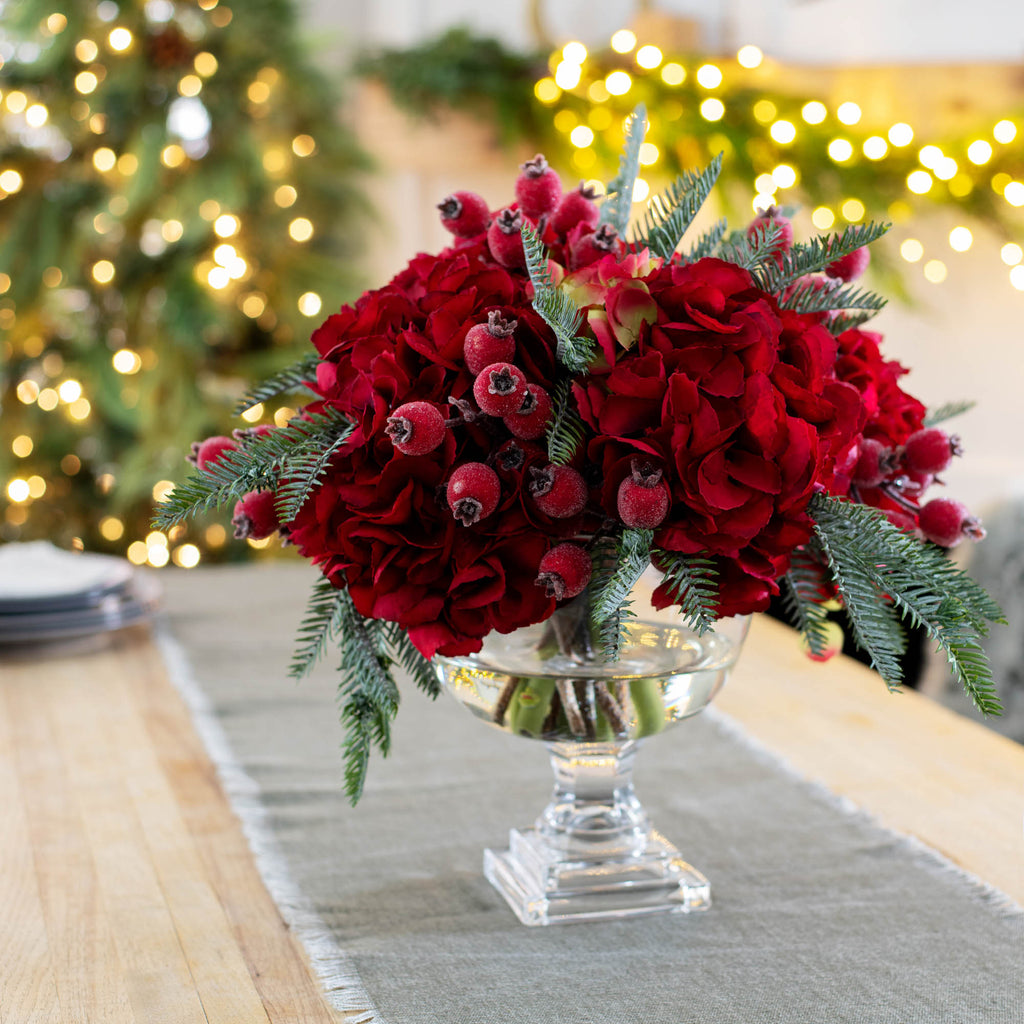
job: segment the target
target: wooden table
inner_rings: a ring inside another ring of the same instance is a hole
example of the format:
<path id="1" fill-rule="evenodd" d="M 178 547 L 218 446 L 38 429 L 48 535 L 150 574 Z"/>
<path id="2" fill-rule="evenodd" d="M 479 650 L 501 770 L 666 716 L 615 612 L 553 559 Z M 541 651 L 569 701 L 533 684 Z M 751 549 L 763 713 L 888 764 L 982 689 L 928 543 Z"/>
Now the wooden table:
<path id="1" fill-rule="evenodd" d="M 344 1019 L 327 1005 L 306 959 L 261 882 L 244 838 L 184 706 L 168 679 L 147 630 L 141 628 L 121 633 L 111 647 L 92 653 L 0 663 L 0 1024 L 111 1022 L 195 1024 L 326 1024 Z M 792 633 L 768 619 L 756 620 L 738 671 L 716 703 L 755 738 L 803 773 L 856 802 L 889 827 L 915 835 L 973 874 L 1024 903 L 1024 748 L 911 693 L 891 697 L 875 675 L 844 659 L 817 666 L 801 656 Z"/>

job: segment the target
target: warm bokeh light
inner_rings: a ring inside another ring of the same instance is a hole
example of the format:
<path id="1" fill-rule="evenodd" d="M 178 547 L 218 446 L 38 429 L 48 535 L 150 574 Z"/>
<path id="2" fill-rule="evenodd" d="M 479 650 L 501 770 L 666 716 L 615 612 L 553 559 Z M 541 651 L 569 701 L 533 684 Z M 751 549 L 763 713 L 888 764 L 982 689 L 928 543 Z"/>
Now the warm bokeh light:
<path id="1" fill-rule="evenodd" d="M 842 138 L 836 138 L 831 141 L 827 148 L 828 155 L 833 161 L 841 163 L 850 160 L 853 155 L 853 147 L 849 140 Z"/>
<path id="2" fill-rule="evenodd" d="M 116 27 L 109 33 L 107 42 L 110 48 L 116 52 L 122 52 L 126 51 L 131 47 L 133 40 L 132 32 L 124 27 Z"/>
<path id="3" fill-rule="evenodd" d="M 91 273 L 94 280 L 100 284 L 109 284 L 115 278 L 115 268 L 112 262 L 104 259 L 97 262 L 92 266 Z"/>
<path id="4" fill-rule="evenodd" d="M 941 283 L 946 279 L 948 271 L 944 262 L 938 259 L 934 259 L 929 261 L 924 265 L 923 272 L 926 279 L 932 283 Z"/>
<path id="5" fill-rule="evenodd" d="M 724 116 L 725 110 L 724 104 L 718 98 L 708 98 L 701 103 L 700 110 L 702 117 L 709 121 L 715 121 L 719 120 Z"/>
<path id="6" fill-rule="evenodd" d="M 756 120 L 761 124 L 765 125 L 769 124 L 776 118 L 778 111 L 777 107 L 772 101 L 765 99 L 761 99 L 754 104 L 752 111 Z"/>
<path id="7" fill-rule="evenodd" d="M 795 169 L 789 165 L 785 164 L 779 164 L 771 173 L 771 178 L 774 182 L 775 186 L 782 189 L 792 188 L 797 182 L 797 175 Z"/>
<path id="8" fill-rule="evenodd" d="M 792 143 L 796 137 L 796 129 L 792 122 L 785 120 L 778 120 L 771 125 L 770 132 L 771 138 L 777 143 L 784 145 Z"/>
<path id="9" fill-rule="evenodd" d="M 933 182 L 932 176 L 926 171 L 922 170 L 918 170 L 910 173 L 907 178 L 907 187 L 916 194 L 924 194 L 928 192 L 932 186 Z"/>
<path id="10" fill-rule="evenodd" d="M 297 304 L 300 313 L 308 317 L 316 316 L 320 311 L 322 307 L 321 297 L 316 292 L 305 292 L 299 299 Z"/>
<path id="11" fill-rule="evenodd" d="M 667 85 L 674 86 L 680 85 L 685 81 L 686 75 L 685 69 L 681 64 L 674 62 L 669 62 L 662 67 L 661 74 L 662 79 Z"/>
<path id="12" fill-rule="evenodd" d="M 632 85 L 632 80 L 630 76 L 626 71 L 618 70 L 610 73 L 605 79 L 605 87 L 610 94 L 615 95 L 625 95 L 630 89 Z"/>
<path id="13" fill-rule="evenodd" d="M 737 53 L 736 58 L 738 63 L 745 68 L 752 69 L 760 66 L 763 61 L 764 57 L 763 53 L 760 48 L 754 45 L 744 45 Z"/>
<path id="14" fill-rule="evenodd" d="M 237 233 L 240 226 L 240 222 L 238 218 L 229 214 L 223 214 L 218 216 L 214 223 L 214 231 L 219 237 L 226 238 L 230 237 Z"/>
<path id="15" fill-rule="evenodd" d="M 952 249 L 958 252 L 965 252 L 970 248 L 973 242 L 973 236 L 970 230 L 965 226 L 957 226 L 950 231 L 949 238 L 949 243 Z"/>
<path id="16" fill-rule="evenodd" d="M 18 435 L 12 440 L 11 447 L 12 453 L 17 457 L 22 458 L 26 458 L 32 453 L 34 446 L 32 439 L 27 435 Z"/>
<path id="17" fill-rule="evenodd" d="M 629 53 L 635 48 L 637 41 L 635 34 L 631 31 L 627 29 L 621 29 L 614 33 L 610 40 L 612 49 L 619 53 Z"/>
<path id="18" fill-rule="evenodd" d="M 998 122 L 993 129 L 993 136 L 995 140 L 1002 144 L 1007 144 L 1011 142 L 1015 139 L 1017 132 L 1017 128 L 1013 121 L 1005 119 Z"/>
<path id="19" fill-rule="evenodd" d="M 584 125 L 579 125 L 570 132 L 569 138 L 572 144 L 579 148 L 590 146 L 594 140 L 594 133 L 592 129 Z"/>
<path id="20" fill-rule="evenodd" d="M 124 524 L 119 518 L 112 516 L 107 516 L 100 520 L 99 526 L 100 532 L 105 540 L 112 542 L 119 540 L 124 535 Z"/>
<path id="21" fill-rule="evenodd" d="M 1009 266 L 1014 266 L 1020 263 L 1024 257 L 1024 249 L 1019 245 L 1015 243 L 1007 243 L 1000 249 L 1000 255 L 1003 262 Z"/>
<path id="22" fill-rule="evenodd" d="M 1013 287 L 1018 290 L 1024 291 L 1024 265 L 1013 266 L 1009 274 L 1010 281 Z"/>
<path id="23" fill-rule="evenodd" d="M 968 159 L 976 165 L 983 165 L 991 159 L 993 152 L 991 144 L 984 140 L 975 140 L 968 146 L 967 153 Z"/>
<path id="24" fill-rule="evenodd" d="M 241 417 L 249 423 L 256 423 L 261 419 L 264 413 L 264 407 L 263 403 L 258 403 L 241 413 Z"/>
<path id="25" fill-rule="evenodd" d="M 562 50 L 562 56 L 564 61 L 577 64 L 582 65 L 586 59 L 588 54 L 585 45 L 578 41 L 571 41 L 564 46 Z"/>
<path id="26" fill-rule="evenodd" d="M 841 212 L 844 218 L 851 223 L 856 223 L 863 219 L 866 211 L 863 203 L 859 200 L 855 198 L 849 198 L 842 203 Z"/>
<path id="27" fill-rule="evenodd" d="M 852 125 L 856 124 L 861 120 L 862 112 L 858 104 L 851 102 L 844 102 L 837 107 L 836 116 L 841 123 L 848 125 Z"/>
<path id="28" fill-rule="evenodd" d="M 301 217 L 293 220 L 289 225 L 288 231 L 291 238 L 298 242 L 304 242 L 309 240 L 313 236 L 314 230 L 312 222 L 306 218 Z"/>
<path id="29" fill-rule="evenodd" d="M 198 548 L 193 544 L 182 544 L 175 549 L 172 556 L 175 563 L 182 568 L 189 569 L 198 565 L 201 559 L 201 554 Z"/>
<path id="30" fill-rule="evenodd" d="M 646 200 L 650 193 L 650 187 L 648 182 L 642 178 L 637 178 L 634 184 L 632 199 L 633 202 L 642 202 Z"/>
<path id="31" fill-rule="evenodd" d="M 275 204 L 282 208 L 287 208 L 293 205 L 297 199 L 297 192 L 295 188 L 290 185 L 282 185 L 275 190 L 274 197 Z"/>
<path id="32" fill-rule="evenodd" d="M 822 123 L 827 115 L 827 109 L 824 104 L 818 101 L 812 101 L 805 103 L 801 110 L 801 116 L 806 123 L 815 125 Z"/>
<path id="33" fill-rule="evenodd" d="M 706 64 L 697 69 L 696 76 L 697 81 L 703 88 L 710 89 L 714 89 L 721 85 L 723 78 L 721 70 L 715 64 Z"/>
<path id="34" fill-rule="evenodd" d="M 912 238 L 908 238 L 903 241 L 900 247 L 900 254 L 902 258 L 908 262 L 915 263 L 921 260 L 924 254 L 924 248 L 922 244 L 919 240 Z"/>
<path id="35" fill-rule="evenodd" d="M 889 141 L 893 146 L 902 147 L 909 145 L 913 141 L 914 135 L 913 130 L 910 125 L 903 122 L 899 122 L 891 126 L 888 131 L 887 136 Z"/>
<path id="36" fill-rule="evenodd" d="M 576 88 L 579 84 L 581 79 L 582 73 L 580 65 L 567 61 L 562 61 L 557 67 L 555 71 L 555 82 L 560 89 L 567 91 Z"/>
<path id="37" fill-rule="evenodd" d="M 123 375 L 132 375 L 138 372 L 142 366 L 142 361 L 140 355 L 136 352 L 127 348 L 122 348 L 114 353 L 112 357 L 112 364 L 115 371 Z"/>
<path id="38" fill-rule="evenodd" d="M 638 49 L 635 55 L 635 61 L 639 66 L 650 70 L 656 68 L 661 65 L 664 59 L 663 53 L 657 46 L 651 45 L 644 45 Z"/>
<path id="39" fill-rule="evenodd" d="M 886 140 L 881 136 L 876 135 L 868 137 L 863 143 L 862 148 L 865 156 L 872 160 L 879 160 L 884 158 L 888 152 L 889 146 Z"/>
<path id="40" fill-rule="evenodd" d="M 291 146 L 294 153 L 301 158 L 305 158 L 314 154 L 316 150 L 316 144 L 314 138 L 307 134 L 301 134 L 293 138 Z"/>
<path id="41" fill-rule="evenodd" d="M 815 209 L 812 213 L 811 217 L 813 225 L 820 230 L 828 230 L 835 224 L 835 217 L 832 211 L 827 207 L 822 206 Z"/>
<path id="42" fill-rule="evenodd" d="M 537 99 L 546 104 L 551 104 L 557 101 L 561 95 L 561 90 L 553 78 L 546 77 L 539 80 L 534 87 L 534 92 Z"/>

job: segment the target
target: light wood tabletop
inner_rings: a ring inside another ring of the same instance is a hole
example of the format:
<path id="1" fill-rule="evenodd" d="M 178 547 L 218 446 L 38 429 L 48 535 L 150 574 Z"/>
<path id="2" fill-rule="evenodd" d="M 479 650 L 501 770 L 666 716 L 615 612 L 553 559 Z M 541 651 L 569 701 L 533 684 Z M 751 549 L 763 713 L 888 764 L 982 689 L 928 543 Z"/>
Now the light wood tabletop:
<path id="1" fill-rule="evenodd" d="M 112 645 L 96 652 L 0 662 L 0 921 L 0 1023 L 100 1022 L 166 1024 L 328 1024 L 345 1018 L 329 1007 L 305 957 L 263 885 L 237 820 L 146 628 L 118 634 Z M 911 692 L 892 697 L 872 672 L 842 658 L 819 666 L 802 657 L 792 633 L 768 619 L 757 619 L 737 671 L 716 704 L 768 749 L 786 758 L 794 769 L 851 799 L 891 828 L 917 836 L 975 875 L 1024 903 L 1024 748 Z"/>

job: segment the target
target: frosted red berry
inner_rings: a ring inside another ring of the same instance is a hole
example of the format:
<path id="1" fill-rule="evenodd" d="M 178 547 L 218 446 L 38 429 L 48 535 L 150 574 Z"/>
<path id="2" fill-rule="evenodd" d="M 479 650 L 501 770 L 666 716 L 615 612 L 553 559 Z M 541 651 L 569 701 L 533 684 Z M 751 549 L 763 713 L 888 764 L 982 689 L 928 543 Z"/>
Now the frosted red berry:
<path id="1" fill-rule="evenodd" d="M 532 383 L 527 385 L 527 390 L 521 405 L 516 412 L 504 417 L 505 426 L 515 437 L 525 440 L 536 440 L 545 435 L 552 410 L 552 401 L 547 391 L 538 385 Z"/>
<path id="2" fill-rule="evenodd" d="M 971 515 L 965 505 L 953 499 L 947 498 L 935 498 L 922 507 L 918 516 L 918 526 L 926 539 L 942 547 L 950 548 L 955 546 L 965 537 L 981 539 L 986 535 L 979 519 Z"/>
<path id="3" fill-rule="evenodd" d="M 881 483 L 898 467 L 898 455 L 894 450 L 871 438 L 862 438 L 860 442 L 860 450 L 858 459 L 852 475 L 853 482 L 861 486 L 872 487 Z"/>
<path id="4" fill-rule="evenodd" d="M 477 376 L 473 387 L 474 397 L 480 409 L 488 415 L 502 417 L 515 413 L 522 405 L 527 392 L 527 382 L 521 370 L 506 361 L 488 365 Z"/>
<path id="5" fill-rule="evenodd" d="M 473 462 L 463 464 L 454 471 L 447 485 L 446 496 L 449 507 L 454 517 L 464 525 L 471 525 L 490 516 L 496 510 L 500 497 L 500 481 L 495 471 L 484 463 Z"/>
<path id="6" fill-rule="evenodd" d="M 578 188 L 562 196 L 550 218 L 549 225 L 559 236 L 565 236 L 575 227 L 580 224 L 596 226 L 600 218 L 600 209 L 594 201 L 597 195 L 595 188 L 581 182 Z"/>
<path id="7" fill-rule="evenodd" d="M 643 458 L 632 458 L 631 463 L 631 474 L 621 482 L 617 494 L 617 507 L 620 519 L 628 527 L 638 529 L 654 529 L 664 521 L 669 507 L 669 494 L 667 486 L 662 479 L 662 470 Z"/>
<path id="8" fill-rule="evenodd" d="M 407 455 L 418 456 L 434 450 L 443 442 L 446 431 L 446 421 L 444 415 L 432 404 L 420 400 L 401 405 L 388 417 L 385 432 L 397 450 Z"/>
<path id="9" fill-rule="evenodd" d="M 531 469 L 530 494 L 538 508 L 547 515 L 553 518 L 569 518 L 579 514 L 587 503 L 587 487 L 581 474 L 570 466 L 550 465 L 542 469 L 535 467 Z"/>
<path id="10" fill-rule="evenodd" d="M 246 494 L 235 506 L 232 519 L 235 539 L 262 540 L 272 535 L 281 525 L 275 507 L 275 496 L 273 491 L 257 491 Z"/>
<path id="11" fill-rule="evenodd" d="M 510 361 L 514 357 L 516 346 L 513 333 L 519 321 L 512 319 L 505 319 L 499 311 L 493 310 L 488 315 L 488 323 L 478 324 L 469 329 L 464 340 L 464 362 L 471 373 L 478 374 L 486 367 L 494 363 Z"/>
<path id="12" fill-rule="evenodd" d="M 541 559 L 538 568 L 537 584 L 545 588 L 548 596 L 560 601 L 578 596 L 585 589 L 591 578 L 592 568 L 590 557 L 584 548 L 571 542 L 567 542 L 555 546 Z"/>
<path id="13" fill-rule="evenodd" d="M 526 265 L 521 234 L 522 216 L 518 210 L 507 208 L 499 212 L 492 222 L 487 233 L 488 246 L 495 261 L 505 267 L 520 268 Z"/>
<path id="14" fill-rule="evenodd" d="M 864 273 L 870 261 L 870 251 L 865 245 L 834 261 L 825 268 L 825 272 L 829 277 L 848 282 L 855 279 Z"/>
<path id="15" fill-rule="evenodd" d="M 471 237 L 484 233 L 490 222 L 490 213 L 488 205 L 482 197 L 475 193 L 467 191 L 458 191 L 447 196 L 438 205 L 443 226 L 457 237 Z"/>
<path id="16" fill-rule="evenodd" d="M 515 194 L 520 208 L 526 216 L 534 220 L 539 219 L 543 214 L 550 213 L 557 205 L 561 196 L 561 182 L 557 172 L 550 168 L 543 154 L 537 154 L 533 159 L 521 164 L 521 172 L 515 183 Z"/>
<path id="17" fill-rule="evenodd" d="M 569 250 L 569 270 L 576 270 L 591 264 L 615 251 L 619 235 L 612 225 L 602 225 L 592 232 L 587 225 L 578 230 L 574 229 L 570 234 L 568 242 Z"/>
<path id="18" fill-rule="evenodd" d="M 779 229 L 775 250 L 779 254 L 789 250 L 793 243 L 793 229 L 790 220 L 781 214 L 777 207 L 773 206 L 765 210 L 756 217 L 747 228 L 747 235 L 748 239 L 752 238 L 760 227 L 769 223 L 777 225 Z"/>
<path id="19" fill-rule="evenodd" d="M 217 462 L 225 452 L 237 450 L 237 445 L 233 439 L 225 436 L 213 436 L 202 441 L 193 442 L 187 459 L 200 470 L 205 469 L 208 464 Z"/>
<path id="20" fill-rule="evenodd" d="M 958 436 L 946 434 L 943 430 L 934 427 L 920 430 L 911 435 L 905 443 L 904 460 L 907 467 L 920 473 L 936 474 L 948 468 L 954 456 L 960 456 L 963 450 Z"/>

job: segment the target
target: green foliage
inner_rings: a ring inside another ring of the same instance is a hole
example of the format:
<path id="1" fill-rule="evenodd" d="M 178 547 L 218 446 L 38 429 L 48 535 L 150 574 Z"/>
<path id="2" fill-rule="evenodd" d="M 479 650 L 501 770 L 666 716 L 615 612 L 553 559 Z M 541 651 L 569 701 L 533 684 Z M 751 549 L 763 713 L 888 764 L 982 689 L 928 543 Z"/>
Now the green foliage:
<path id="1" fill-rule="evenodd" d="M 289 672 L 291 678 L 298 680 L 308 675 L 323 656 L 329 643 L 336 638 L 342 628 L 343 606 L 344 597 L 328 578 L 320 577 L 314 585 L 303 620 L 298 631 Z"/>
<path id="2" fill-rule="evenodd" d="M 243 436 L 236 450 L 225 452 L 202 470 L 196 469 L 186 482 L 177 486 L 155 512 L 154 525 L 160 528 L 169 528 L 192 517 L 256 490 L 277 490 L 280 480 L 285 479 L 284 492 L 289 509 L 297 501 L 302 487 L 315 485 L 317 467 L 326 451 L 341 444 L 351 431 L 351 423 L 333 409 L 318 414 L 295 418 L 285 427 L 257 436 Z M 288 480 L 295 471 L 300 484 L 293 486 Z"/>
<path id="3" fill-rule="evenodd" d="M 759 266 L 754 274 L 757 284 L 767 291 L 777 293 L 807 274 L 819 272 L 838 259 L 877 240 L 889 230 L 890 224 L 873 222 L 865 225 L 854 224 L 847 227 L 842 233 L 815 237 L 806 242 L 795 243 L 777 259 Z"/>
<path id="4" fill-rule="evenodd" d="M 857 310 L 866 311 L 872 314 L 886 306 L 886 299 L 874 293 L 852 285 L 821 285 L 820 279 L 795 283 L 780 300 L 780 306 L 804 313 L 840 310 Z"/>
<path id="5" fill-rule="evenodd" d="M 320 360 L 319 353 L 314 351 L 304 355 L 298 360 L 264 380 L 249 391 L 245 397 L 236 405 L 234 412 L 239 415 L 256 405 L 263 403 L 282 394 L 307 390 L 311 381 L 315 381 L 317 366 Z"/>
<path id="6" fill-rule="evenodd" d="M 570 373 L 578 373 L 587 369 L 595 357 L 595 349 L 593 340 L 577 335 L 583 323 L 583 313 L 565 290 L 555 284 L 549 272 L 547 252 L 537 233 L 529 223 L 524 222 L 521 231 L 527 268 L 535 292 L 532 304 L 535 310 L 554 332 L 557 343 L 556 351 L 559 359 Z"/>
<path id="7" fill-rule="evenodd" d="M 552 412 L 546 434 L 548 457 L 554 465 L 567 465 L 572 461 L 583 442 L 585 434 L 584 426 L 577 409 L 570 379 L 562 379 L 556 385 L 552 394 Z"/>
<path id="8" fill-rule="evenodd" d="M 776 221 L 769 218 L 754 224 L 749 231 L 735 231 L 721 244 L 718 256 L 750 271 L 756 281 L 761 271 L 765 271 L 769 265 L 774 265 L 779 257 L 779 249 L 782 243 L 782 226 Z"/>
<path id="9" fill-rule="evenodd" d="M 337 123 L 338 89 L 316 68 L 303 41 L 293 0 L 257 0 L 232 6 L 230 26 L 223 24 L 224 6 L 177 4 L 172 21 L 154 23 L 145 4 L 119 3 L 116 24 L 132 32 L 132 46 L 115 54 L 101 47 L 101 81 L 86 98 L 74 86 L 76 74 L 87 69 L 74 53 L 79 39 L 105 40 L 113 24 L 99 17 L 97 0 L 20 0 L 5 5 L 1 32 L 10 51 L 0 69 L 0 92 L 22 91 L 49 112 L 45 126 L 29 129 L 22 118 L 0 111 L 0 166 L 18 170 L 24 186 L 0 202 L 0 271 L 9 276 L 13 318 L 4 327 L 8 348 L 0 378 L 0 477 L 39 475 L 49 484 L 23 525 L 0 524 L 0 542 L 44 537 L 66 547 L 78 536 L 87 548 L 120 551 L 149 533 L 155 483 L 180 476 L 182 455 L 193 440 L 228 431 L 244 381 L 262 378 L 293 362 L 313 323 L 297 308 L 300 295 L 316 291 L 329 309 L 354 294 L 360 281 L 366 204 L 358 181 L 369 163 L 350 131 Z M 14 389 L 25 377 L 49 387 L 50 379 L 77 379 L 90 406 L 88 418 L 76 421 L 15 400 Z M 246 263 L 245 275 L 214 289 L 208 281 L 216 247 L 227 242 Z M 185 102 L 176 86 L 204 50 L 216 58 L 217 72 L 203 77 L 201 94 Z M 211 123 L 204 153 L 173 131 L 183 111 L 196 129 L 205 110 Z M 137 352 L 141 364 L 133 374 L 115 372 L 110 356 L 121 347 Z M 277 76 L 264 103 L 252 103 L 246 89 L 270 68 Z M 210 204 L 237 218 L 237 231 L 222 239 L 208 213 Z M 316 231 L 306 244 L 291 241 L 288 226 L 297 215 L 310 219 Z M 21 433 L 34 439 L 32 455 L 12 467 L 10 440 Z M 104 539 L 99 525 L 106 516 L 119 517 L 126 529 L 118 542 Z M 290 160 L 286 179 L 268 172 L 263 159 L 276 150 Z M 313 158 L 294 158 L 291 141 L 304 133 L 316 140 Z M 120 160 L 116 170 L 99 172 L 92 158 L 104 146 Z M 69 19 L 65 31 L 48 33 L 45 20 L 58 9 Z M 291 208 L 276 202 L 277 190 L 287 182 L 300 197 Z M 102 259 L 113 264 L 113 280 L 99 283 L 91 270 Z M 178 160 L 161 158 L 169 145 L 193 152 Z M 71 453 L 81 462 L 72 474 L 60 467 Z M 188 539 L 205 547 L 201 530 Z"/>
<path id="10" fill-rule="evenodd" d="M 441 685 L 437 674 L 429 660 L 425 658 L 411 642 L 405 630 L 396 623 L 384 623 L 384 632 L 389 654 L 395 663 L 399 664 L 413 680 L 417 686 L 432 698 L 436 698 L 441 692 Z"/>
<path id="11" fill-rule="evenodd" d="M 979 636 L 987 635 L 989 622 L 1005 622 L 1002 611 L 980 586 L 950 561 L 941 550 L 892 525 L 878 509 L 817 494 L 809 507 L 818 540 L 826 554 L 855 629 L 855 639 L 869 654 L 887 682 L 895 686 L 901 680 L 897 659 L 902 651 L 893 605 L 904 619 L 924 629 L 946 654 L 951 670 L 981 712 L 997 715 L 1001 710 Z"/>
<path id="12" fill-rule="evenodd" d="M 713 628 L 718 600 L 717 574 L 713 561 L 702 556 L 684 556 L 674 552 L 655 550 L 654 555 L 655 564 L 664 572 L 668 591 L 689 626 L 701 636 Z"/>
<path id="13" fill-rule="evenodd" d="M 669 260 L 675 252 L 692 222 L 713 188 L 721 171 L 722 157 L 720 152 L 702 172 L 687 172 L 677 177 L 667 190 L 654 198 L 645 212 L 636 235 L 636 245 L 648 247 L 652 254 Z"/>
<path id="14" fill-rule="evenodd" d="M 799 630 L 812 654 L 819 656 L 824 654 L 828 645 L 827 623 L 828 615 L 822 604 L 822 585 L 824 581 L 824 567 L 805 549 L 797 549 L 793 554 L 790 571 L 782 578 L 781 585 L 783 606 L 794 626 Z"/>
<path id="15" fill-rule="evenodd" d="M 620 159 L 618 173 L 608 184 L 605 199 L 602 205 L 600 223 L 612 225 L 620 238 L 625 238 L 632 209 L 634 186 L 639 173 L 640 161 L 640 149 L 648 128 L 646 109 L 643 104 L 638 104 L 627 119 L 624 145 Z"/>
<path id="16" fill-rule="evenodd" d="M 685 254 L 685 262 L 692 263 L 709 256 L 714 255 L 721 243 L 727 230 L 727 220 L 723 218 L 717 221 L 709 230 L 702 234 Z"/>
<path id="17" fill-rule="evenodd" d="M 343 748 L 346 793 L 353 805 L 357 803 L 363 791 L 370 755 L 374 746 L 386 757 L 390 749 L 391 724 L 398 710 L 400 695 L 391 672 L 392 662 L 385 649 L 384 624 L 380 620 L 365 619 L 357 612 L 348 591 L 339 591 L 339 630 L 338 645 L 341 657 L 339 667 L 340 676 L 338 694 L 341 707 L 341 720 L 346 732 Z"/>
<path id="18" fill-rule="evenodd" d="M 925 427 L 931 427 L 962 414 L 973 408 L 977 403 L 972 400 L 961 400 L 947 403 L 927 412 L 924 422 Z"/>
<path id="19" fill-rule="evenodd" d="M 618 659 L 628 618 L 631 614 L 628 597 L 639 578 L 650 564 L 653 531 L 626 528 L 616 539 L 614 549 L 609 545 L 599 545 L 595 551 L 592 577 L 590 586 L 591 602 L 591 619 L 604 650 L 606 660 L 613 661 Z"/>
<path id="20" fill-rule="evenodd" d="M 297 438 L 295 448 L 280 468 L 280 482 L 276 492 L 275 508 L 282 523 L 290 522 L 323 480 L 331 460 L 345 444 L 351 435 L 353 427 L 350 422 L 333 414 L 328 414 L 334 427 L 315 431 L 315 437 L 307 441 Z M 301 418 L 296 424 L 297 431 L 301 434 L 303 424 L 309 421 Z"/>

